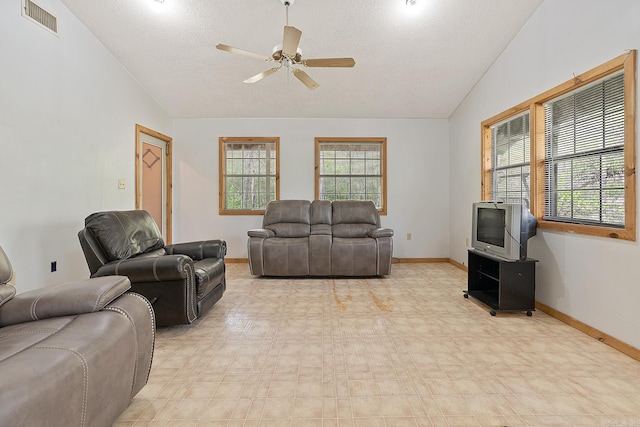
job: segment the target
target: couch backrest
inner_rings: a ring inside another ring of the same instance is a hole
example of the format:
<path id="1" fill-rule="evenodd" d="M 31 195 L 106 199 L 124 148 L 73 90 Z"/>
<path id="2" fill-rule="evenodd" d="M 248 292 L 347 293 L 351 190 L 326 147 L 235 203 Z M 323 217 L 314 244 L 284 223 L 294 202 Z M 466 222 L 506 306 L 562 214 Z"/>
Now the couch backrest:
<path id="1" fill-rule="evenodd" d="M 277 237 L 307 237 L 310 233 L 310 202 L 306 200 L 279 200 L 270 202 L 267 206 L 263 219 L 263 228 L 273 231 Z"/>
<path id="2" fill-rule="evenodd" d="M 331 201 L 325 200 L 315 200 L 311 202 L 311 235 L 331 235 L 332 214 Z"/>
<path id="3" fill-rule="evenodd" d="M 159 229 L 152 217 L 145 210 L 132 210 L 130 211 L 107 211 L 94 213 L 85 218 L 85 232 L 88 231 L 97 241 L 108 261 L 127 259 L 149 251 L 164 248 L 164 243 Z"/>
<path id="4" fill-rule="evenodd" d="M 366 201 L 344 200 L 342 201 L 336 201 L 332 202 L 332 235 L 335 237 L 343 237 L 352 238 L 367 237 L 369 232 L 373 229 L 380 227 L 380 220 L 378 211 L 372 201 Z"/>
<path id="5" fill-rule="evenodd" d="M 332 202 L 328 200 L 314 200 L 311 204 L 311 225 L 321 224 L 325 224 L 332 225 Z"/>

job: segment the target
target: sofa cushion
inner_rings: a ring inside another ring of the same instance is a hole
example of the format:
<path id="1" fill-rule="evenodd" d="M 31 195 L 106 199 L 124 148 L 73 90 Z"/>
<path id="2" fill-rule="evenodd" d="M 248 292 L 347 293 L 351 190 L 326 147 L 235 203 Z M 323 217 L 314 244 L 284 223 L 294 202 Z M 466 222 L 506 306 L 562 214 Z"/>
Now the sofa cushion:
<path id="1" fill-rule="evenodd" d="M 332 204 L 332 224 L 369 224 L 376 225 L 378 228 L 380 223 L 379 214 L 373 202 L 369 201 L 362 201 L 347 200 L 343 201 L 334 201 Z"/>
<path id="2" fill-rule="evenodd" d="M 365 276 L 376 275 L 377 269 L 377 246 L 376 241 L 372 239 L 350 238 L 344 238 L 334 237 L 332 244 L 331 263 L 332 275 L 339 276 Z"/>
<path id="3" fill-rule="evenodd" d="M 301 237 L 308 237 L 310 234 L 310 224 L 292 223 L 279 223 L 277 224 L 273 224 L 266 226 L 266 229 L 273 231 L 276 237 L 292 238 Z"/>
<path id="4" fill-rule="evenodd" d="M 264 243 L 264 274 L 271 276 L 304 276 L 309 275 L 309 238 L 276 238 L 266 239 Z"/>
<path id="5" fill-rule="evenodd" d="M 332 226 L 332 233 L 333 237 L 346 238 L 365 238 L 370 237 L 370 231 L 376 229 L 376 226 L 371 224 L 356 224 L 338 224 Z"/>
<path id="6" fill-rule="evenodd" d="M 196 287 L 197 299 L 199 300 L 206 295 L 222 281 L 225 273 L 225 265 L 223 259 L 213 258 L 206 258 L 206 259 L 194 262 L 194 268 L 196 280 Z"/>
<path id="7" fill-rule="evenodd" d="M 131 211 L 117 211 L 99 212 L 89 215 L 85 220 L 85 227 L 90 230 L 100 244 L 107 257 L 111 261 L 130 258 L 148 251 L 163 248 L 164 243 L 157 225 L 148 212 L 141 210 L 133 210 Z"/>
<path id="8" fill-rule="evenodd" d="M 310 224 L 310 202 L 306 200 L 277 200 L 269 203 L 265 211 L 263 219 L 263 228 L 268 229 L 270 224 L 287 223 L 293 223 Z"/>

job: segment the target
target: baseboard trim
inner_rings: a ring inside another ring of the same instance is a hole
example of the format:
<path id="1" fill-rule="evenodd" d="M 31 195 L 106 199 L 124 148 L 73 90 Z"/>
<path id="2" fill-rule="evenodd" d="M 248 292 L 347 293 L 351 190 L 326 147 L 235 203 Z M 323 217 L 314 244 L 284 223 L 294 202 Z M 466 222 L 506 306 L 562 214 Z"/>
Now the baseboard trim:
<path id="1" fill-rule="evenodd" d="M 248 263 L 248 258 L 231 258 L 225 257 L 224 261 L 226 262 L 224 263 Z"/>
<path id="2" fill-rule="evenodd" d="M 537 301 L 536 302 L 536 309 L 541 311 L 557 319 L 582 332 L 613 348 L 634 359 L 640 361 L 640 350 L 605 333 L 584 323 L 553 308 Z"/>
<path id="3" fill-rule="evenodd" d="M 449 258 L 393 258 L 392 262 L 395 263 L 445 263 L 449 261 Z"/>
<path id="4" fill-rule="evenodd" d="M 468 270 L 467 266 L 463 264 L 451 259 L 447 259 L 446 263 L 447 262 L 464 271 L 468 271 Z"/>
<path id="5" fill-rule="evenodd" d="M 448 258 L 393 258 L 392 261 L 394 263 L 445 263 L 449 262 L 457 264 Z M 225 263 L 248 263 L 248 258 L 233 258 L 225 257 Z M 467 267 L 462 267 L 465 269 Z"/>

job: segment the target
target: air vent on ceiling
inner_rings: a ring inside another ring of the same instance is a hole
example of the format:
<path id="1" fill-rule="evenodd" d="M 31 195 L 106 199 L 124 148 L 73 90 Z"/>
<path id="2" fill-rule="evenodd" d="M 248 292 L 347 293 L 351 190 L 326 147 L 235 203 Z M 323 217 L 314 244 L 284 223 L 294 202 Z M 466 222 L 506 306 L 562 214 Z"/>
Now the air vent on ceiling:
<path id="1" fill-rule="evenodd" d="M 22 13 L 25 17 L 29 19 L 48 30 L 57 35 L 57 18 L 53 15 L 41 7 L 30 0 L 23 0 L 23 8 Z"/>

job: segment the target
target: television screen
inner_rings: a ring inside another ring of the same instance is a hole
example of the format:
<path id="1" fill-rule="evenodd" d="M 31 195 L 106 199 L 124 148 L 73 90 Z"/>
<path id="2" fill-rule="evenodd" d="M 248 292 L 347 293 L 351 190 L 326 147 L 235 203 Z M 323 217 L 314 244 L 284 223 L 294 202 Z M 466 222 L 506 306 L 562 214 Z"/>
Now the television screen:
<path id="1" fill-rule="evenodd" d="M 477 234 L 476 239 L 487 244 L 502 247 L 506 246 L 505 245 L 504 237 L 505 239 L 505 210 L 501 209 L 482 208 L 480 207 L 477 212 Z"/>

